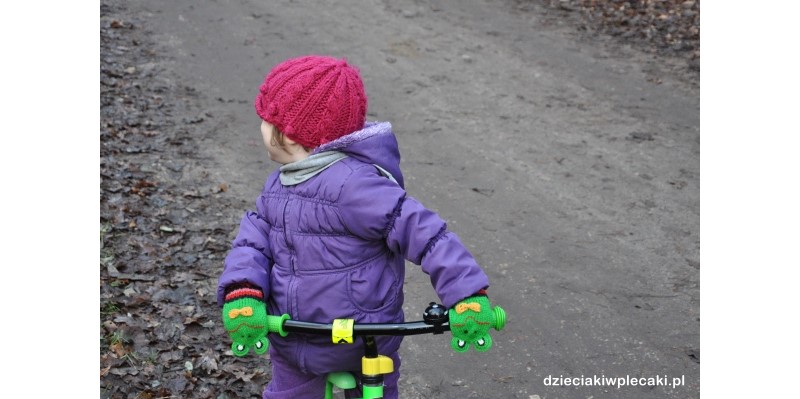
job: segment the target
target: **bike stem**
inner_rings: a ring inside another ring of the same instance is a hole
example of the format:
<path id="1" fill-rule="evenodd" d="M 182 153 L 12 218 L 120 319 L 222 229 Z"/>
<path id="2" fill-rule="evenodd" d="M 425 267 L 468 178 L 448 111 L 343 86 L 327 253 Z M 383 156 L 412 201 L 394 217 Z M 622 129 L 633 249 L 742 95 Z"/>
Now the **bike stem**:
<path id="1" fill-rule="evenodd" d="M 362 358 L 362 376 L 361 380 L 363 388 L 364 399 L 379 398 L 383 398 L 383 391 L 384 375 L 394 372 L 393 362 L 391 358 L 379 354 L 377 344 L 373 335 L 362 336 L 365 345 L 364 350 L 365 355 Z"/>

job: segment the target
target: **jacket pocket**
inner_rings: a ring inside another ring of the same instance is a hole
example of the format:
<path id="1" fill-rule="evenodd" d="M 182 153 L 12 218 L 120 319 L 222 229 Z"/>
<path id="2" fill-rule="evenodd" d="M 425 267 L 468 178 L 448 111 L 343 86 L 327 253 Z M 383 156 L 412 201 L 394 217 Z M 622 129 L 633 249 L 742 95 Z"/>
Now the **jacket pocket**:
<path id="1" fill-rule="evenodd" d="M 385 258 L 381 257 L 361 268 L 349 272 L 347 289 L 349 297 L 354 307 L 359 311 L 372 313 L 387 309 L 395 303 L 399 293 L 402 288 L 396 271 L 387 263 Z"/>
<path id="2" fill-rule="evenodd" d="M 269 309 L 271 314 L 278 315 L 285 313 L 290 313 L 290 300 L 289 289 L 291 281 L 294 279 L 290 271 L 276 264 L 272 266 L 270 281 L 270 302 L 275 305 Z"/>

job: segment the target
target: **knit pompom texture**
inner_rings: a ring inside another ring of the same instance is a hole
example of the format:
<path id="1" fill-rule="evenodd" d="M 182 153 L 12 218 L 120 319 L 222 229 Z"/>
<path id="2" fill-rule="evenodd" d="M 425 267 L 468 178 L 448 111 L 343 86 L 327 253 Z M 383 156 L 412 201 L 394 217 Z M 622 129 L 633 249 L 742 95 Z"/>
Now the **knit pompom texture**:
<path id="1" fill-rule="evenodd" d="M 308 55 L 287 60 L 274 67 L 265 78 L 255 99 L 255 109 L 261 119 L 273 125 L 281 132 L 289 138 L 305 147 L 314 148 L 343 136 L 362 129 L 365 122 L 367 107 L 367 99 L 359 70 L 342 59 L 338 59 L 326 56 Z"/>

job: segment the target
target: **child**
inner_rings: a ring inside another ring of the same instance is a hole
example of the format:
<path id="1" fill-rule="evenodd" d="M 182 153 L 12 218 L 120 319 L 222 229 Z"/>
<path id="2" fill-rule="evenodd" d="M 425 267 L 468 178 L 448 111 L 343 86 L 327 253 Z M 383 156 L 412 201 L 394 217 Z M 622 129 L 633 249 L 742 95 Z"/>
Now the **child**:
<path id="1" fill-rule="evenodd" d="M 343 60 L 319 56 L 303 56 L 278 64 L 266 77 L 255 100 L 256 113 L 262 118 L 261 131 L 270 159 L 283 165 L 269 176 L 256 204 L 256 212 L 246 212 L 219 280 L 218 301 L 220 305 L 250 301 L 249 316 L 289 314 L 292 319 L 328 323 L 338 318 L 352 318 L 357 323 L 403 323 L 404 259 L 419 265 L 430 276 L 434 289 L 447 309 L 469 298 L 484 295 L 490 281 L 456 235 L 447 230 L 445 222 L 405 192 L 398 145 L 389 123 L 365 123 L 367 100 L 358 71 Z M 273 378 L 264 391 L 263 398 L 322 398 L 326 374 L 336 371 L 358 372 L 364 344 L 332 345 L 330 337 L 269 334 L 270 347 L 264 340 L 255 343 L 257 353 L 264 353 L 269 347 Z M 393 358 L 396 370 L 385 378 L 385 398 L 396 398 L 400 361 L 397 352 L 403 337 L 377 337 L 379 352 Z M 226 328 L 239 311 L 223 314 Z M 460 332 L 452 331 L 456 341 Z"/>

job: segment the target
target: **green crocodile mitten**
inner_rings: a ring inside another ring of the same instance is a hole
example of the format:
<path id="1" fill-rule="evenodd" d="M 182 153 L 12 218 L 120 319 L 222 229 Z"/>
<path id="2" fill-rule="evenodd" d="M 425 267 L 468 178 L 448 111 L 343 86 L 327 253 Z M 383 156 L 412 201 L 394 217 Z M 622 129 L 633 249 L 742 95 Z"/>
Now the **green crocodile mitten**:
<path id="1" fill-rule="evenodd" d="M 492 307 L 488 297 L 484 295 L 474 295 L 459 302 L 449 310 L 449 323 L 452 335 L 451 345 L 454 350 L 461 353 L 468 351 L 471 344 L 474 344 L 475 351 L 482 352 L 489 350 L 492 345 L 492 339 L 488 332 L 491 327 L 499 331 L 504 327 L 506 318 L 504 310 L 498 306 Z"/>
<path id="2" fill-rule="evenodd" d="M 247 288 L 237 288 L 226 294 L 222 312 L 224 326 L 233 341 L 231 348 L 234 356 L 245 356 L 252 346 L 256 354 L 264 354 L 268 349 L 269 343 L 267 337 L 268 330 L 266 306 L 261 289 Z"/>

